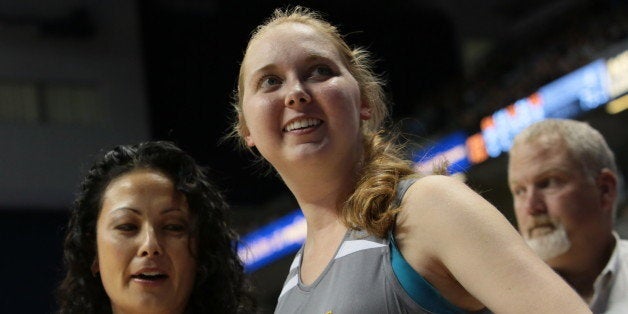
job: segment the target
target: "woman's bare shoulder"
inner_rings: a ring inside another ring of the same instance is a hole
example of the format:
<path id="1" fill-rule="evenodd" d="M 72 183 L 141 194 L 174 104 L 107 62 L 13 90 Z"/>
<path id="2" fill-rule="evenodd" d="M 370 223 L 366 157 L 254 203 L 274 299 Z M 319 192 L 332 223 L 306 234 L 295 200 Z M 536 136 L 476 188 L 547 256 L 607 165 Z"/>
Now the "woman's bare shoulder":
<path id="1" fill-rule="evenodd" d="M 438 216 L 459 215 L 461 210 L 471 210 L 479 208 L 493 208 L 490 204 L 458 178 L 440 175 L 431 175 L 420 178 L 410 186 L 403 198 L 401 205 L 403 215 L 407 215 L 410 218 L 419 218 L 428 215 L 437 214 Z"/>
<path id="2" fill-rule="evenodd" d="M 424 244 L 426 251 L 439 256 L 449 248 L 455 250 L 470 237 L 485 237 L 490 234 L 496 235 L 505 232 L 511 232 L 512 227 L 501 213 L 485 199 L 457 178 L 438 175 L 424 177 L 416 181 L 408 190 L 402 201 L 399 214 L 396 223 L 396 227 L 400 234 L 401 241 L 424 242 L 429 244 Z"/>

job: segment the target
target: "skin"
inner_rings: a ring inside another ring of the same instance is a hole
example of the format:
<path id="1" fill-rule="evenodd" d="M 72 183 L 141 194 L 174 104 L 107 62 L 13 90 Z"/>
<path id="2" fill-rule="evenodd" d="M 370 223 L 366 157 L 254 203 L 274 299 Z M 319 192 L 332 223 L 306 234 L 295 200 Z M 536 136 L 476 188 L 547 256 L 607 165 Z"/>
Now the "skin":
<path id="1" fill-rule="evenodd" d="M 495 313 L 590 313 L 585 304 L 581 302 L 575 292 L 535 255 L 523 241 L 516 231 L 497 209 L 463 183 L 451 177 L 439 176 L 429 176 L 419 180 L 410 187 L 403 200 L 395 231 L 400 250 L 410 265 L 437 289 L 448 301 L 466 310 L 478 310 L 485 306 Z"/>
<path id="2" fill-rule="evenodd" d="M 111 301 L 113 313 L 183 313 L 193 287 L 196 270 L 196 261 L 190 248 L 195 248 L 195 240 L 190 235 L 191 219 L 187 202 L 183 194 L 175 190 L 171 181 L 163 174 L 150 170 L 134 170 L 113 180 L 106 189 L 103 198 L 103 203 L 97 222 L 97 258 L 93 266 L 94 272 L 99 272 L 106 292 Z M 167 278 L 154 281 L 142 279 L 134 275 L 146 272 L 166 274 Z"/>
<path id="3" fill-rule="evenodd" d="M 243 116 L 247 126 L 245 139 L 249 146 L 255 146 L 266 159 L 278 170 L 280 174 L 291 168 L 302 166 L 304 162 L 310 164 L 316 164 L 334 154 L 338 158 L 330 172 L 338 171 L 346 172 L 343 166 L 358 159 L 360 155 L 360 121 L 370 118 L 369 110 L 361 99 L 359 87 L 356 81 L 344 65 L 335 47 L 323 36 L 307 25 L 295 23 L 284 23 L 262 33 L 250 46 L 243 63 L 244 72 Z M 286 127 L 291 122 L 305 119 L 314 119 L 318 125 L 304 129 L 287 131 Z"/>
<path id="4" fill-rule="evenodd" d="M 559 222 L 565 227 L 571 246 L 567 252 L 545 261 L 563 276 L 579 293 L 585 300 L 593 294 L 593 281 L 605 266 L 616 243 L 612 234 L 612 217 L 613 203 L 616 197 L 616 176 L 606 168 L 595 178 L 592 178 L 583 171 L 581 166 L 569 154 L 563 141 L 553 136 L 543 136 L 537 140 L 519 144 L 510 152 L 509 175 L 509 183 L 519 230 L 524 237 L 533 238 L 552 232 L 557 227 L 555 222 Z"/>
<path id="5" fill-rule="evenodd" d="M 244 132 L 247 145 L 256 147 L 260 152 L 275 168 L 297 199 L 308 221 L 308 229 L 301 275 L 304 283 L 312 283 L 331 258 L 346 231 L 346 227 L 340 223 L 336 210 L 337 204 L 345 199 L 353 187 L 356 169 L 346 165 L 357 165 L 362 155 L 360 122 L 370 118 L 370 110 L 361 98 L 359 86 L 344 64 L 335 46 L 324 36 L 309 26 L 297 23 L 284 23 L 265 30 L 250 45 L 243 61 L 244 92 L 243 97 L 243 118 L 247 127 Z M 315 126 L 288 132 L 286 128 L 293 121 L 308 121 L 303 119 L 314 119 Z"/>
<path id="6" fill-rule="evenodd" d="M 295 23 L 284 23 L 268 28 L 251 42 L 243 61 L 244 75 L 243 119 L 247 128 L 244 133 L 247 144 L 256 147 L 265 159 L 273 165 L 297 199 L 307 221 L 307 234 L 300 271 L 301 282 L 308 285 L 317 279 L 331 259 L 347 230 L 338 217 L 337 207 L 353 191 L 363 151 L 360 121 L 370 119 L 370 110 L 360 98 L 359 87 L 344 65 L 330 39 L 309 26 Z M 435 176 L 421 179 L 410 188 L 403 201 L 402 212 L 398 217 L 396 234 L 402 253 L 411 265 L 438 288 L 448 300 L 466 309 L 479 309 L 486 305 L 496 312 L 523 313 L 588 313 L 586 306 L 566 284 L 532 253 L 506 219 L 493 207 L 463 184 L 450 178 Z M 296 132 L 285 132 L 285 126 L 298 117 L 312 118 L 323 123 Z M 539 304 L 530 304 L 530 300 L 539 300 Z"/>

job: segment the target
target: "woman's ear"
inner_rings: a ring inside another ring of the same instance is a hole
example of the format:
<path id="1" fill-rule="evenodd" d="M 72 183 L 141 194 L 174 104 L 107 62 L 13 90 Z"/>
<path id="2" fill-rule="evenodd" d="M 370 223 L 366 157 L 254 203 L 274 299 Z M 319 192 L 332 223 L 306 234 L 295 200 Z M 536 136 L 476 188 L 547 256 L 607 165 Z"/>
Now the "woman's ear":
<path id="1" fill-rule="evenodd" d="M 256 145 L 255 144 L 246 125 L 244 118 L 242 113 L 239 113 L 238 116 L 239 132 L 243 139 L 244 138 L 245 142 L 248 147 L 253 147 Z"/>
<path id="2" fill-rule="evenodd" d="M 91 271 L 93 276 L 96 277 L 96 276 L 99 272 L 99 266 L 98 257 L 95 257 L 95 258 L 91 266 Z"/>
<path id="3" fill-rule="evenodd" d="M 244 135 L 245 142 L 248 147 L 254 147 L 255 145 L 255 144 L 252 138 L 249 133 L 249 135 Z"/>
<path id="4" fill-rule="evenodd" d="M 360 107 L 360 119 L 363 120 L 370 120 L 372 115 L 371 108 L 369 104 L 367 102 L 363 101 Z"/>
<path id="5" fill-rule="evenodd" d="M 610 170 L 604 167 L 598 176 L 596 180 L 596 184 L 600 193 L 600 207 L 611 212 L 612 212 L 615 201 L 617 197 L 617 188 L 618 180 L 616 175 Z"/>

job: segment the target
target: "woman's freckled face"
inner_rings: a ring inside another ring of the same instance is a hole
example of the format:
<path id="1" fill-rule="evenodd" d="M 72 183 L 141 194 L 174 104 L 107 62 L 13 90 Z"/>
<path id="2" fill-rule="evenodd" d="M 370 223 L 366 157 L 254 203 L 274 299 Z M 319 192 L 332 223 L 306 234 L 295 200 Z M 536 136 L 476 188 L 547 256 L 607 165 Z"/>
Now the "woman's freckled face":
<path id="1" fill-rule="evenodd" d="M 345 66 L 338 50 L 329 38 L 310 26 L 299 23 L 286 22 L 264 30 L 250 43 L 243 62 L 243 117 L 246 127 L 245 138 L 248 145 L 256 147 L 264 157 L 276 168 L 281 169 L 283 165 L 306 160 L 311 156 L 329 156 L 353 158 L 361 145 L 360 119 L 366 119 L 364 113 L 368 110 L 362 100 L 358 83 Z"/>

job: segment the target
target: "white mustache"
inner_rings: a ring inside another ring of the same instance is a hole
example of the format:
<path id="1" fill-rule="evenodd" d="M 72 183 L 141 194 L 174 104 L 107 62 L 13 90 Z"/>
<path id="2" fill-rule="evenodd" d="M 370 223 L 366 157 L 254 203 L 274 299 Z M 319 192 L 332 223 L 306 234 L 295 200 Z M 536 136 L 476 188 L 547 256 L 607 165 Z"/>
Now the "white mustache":
<path id="1" fill-rule="evenodd" d="M 568 251 L 571 247 L 571 243 L 567 235 L 566 230 L 562 224 L 556 223 L 553 231 L 547 234 L 538 237 L 532 238 L 528 236 L 524 237 L 526 243 L 536 252 L 539 257 L 545 261 L 547 261 Z M 534 229 L 531 227 L 530 232 Z"/>
<path id="2" fill-rule="evenodd" d="M 552 227 L 550 228 L 555 229 L 559 228 L 560 223 L 556 221 L 547 215 L 541 215 L 537 216 L 533 216 L 532 219 L 532 224 L 528 227 L 524 236 L 528 238 L 532 238 L 532 231 L 535 229 L 543 227 Z"/>

